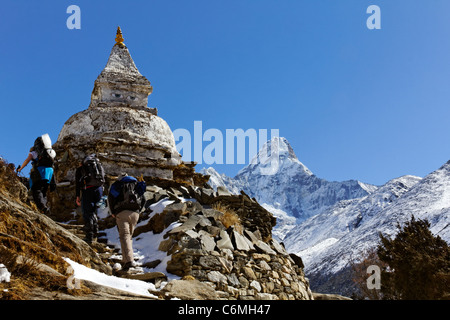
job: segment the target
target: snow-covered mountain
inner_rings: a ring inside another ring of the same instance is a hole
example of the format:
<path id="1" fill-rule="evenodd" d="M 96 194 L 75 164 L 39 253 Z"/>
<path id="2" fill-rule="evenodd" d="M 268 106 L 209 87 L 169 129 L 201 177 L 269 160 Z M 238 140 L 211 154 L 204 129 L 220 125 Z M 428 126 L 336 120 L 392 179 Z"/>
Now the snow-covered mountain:
<path id="1" fill-rule="evenodd" d="M 359 262 L 366 250 L 376 247 L 379 243 L 379 233 L 392 237 L 398 232 L 397 225 L 409 221 L 412 214 L 418 219 L 427 219 L 431 225 L 431 231 L 446 241 L 450 243 L 450 161 L 424 178 L 406 176 L 391 180 L 372 194 L 359 199 L 348 201 L 342 201 L 322 213 L 307 220 L 292 229 L 285 239 L 285 244 L 289 251 L 301 256 L 305 265 L 305 273 L 312 279 L 312 283 L 320 284 L 320 290 L 333 290 L 341 294 L 346 294 L 344 283 L 349 283 L 348 275 L 344 275 L 349 268 L 350 261 Z"/>
<path id="2" fill-rule="evenodd" d="M 350 261 L 356 258 L 367 249 L 372 248 L 378 244 L 378 233 L 393 235 L 397 224 L 391 221 L 387 224 L 388 216 L 382 216 L 384 210 L 391 207 L 401 197 L 419 182 L 421 178 L 413 176 L 404 176 L 388 182 L 374 193 L 358 199 L 341 201 L 323 212 L 307 220 L 293 228 L 285 238 L 285 244 L 289 251 L 301 256 L 305 265 L 305 272 L 327 275 L 336 273 L 346 267 Z"/>
<path id="3" fill-rule="evenodd" d="M 262 161 L 258 162 L 257 156 L 233 178 L 218 174 L 213 168 L 204 169 L 204 173 L 211 175 L 210 184 L 214 187 L 225 185 L 233 194 L 242 190 L 254 197 L 277 218 L 277 224 L 273 231 L 274 236 L 283 241 L 288 251 L 299 255 L 303 259 L 306 274 L 310 278 L 312 288 L 320 291 L 350 294 L 347 288 L 351 286 L 349 262 L 361 259 L 366 250 L 376 247 L 379 243 L 379 233 L 393 237 L 397 232 L 397 225 L 408 221 L 412 215 L 419 219 L 427 219 L 431 225 L 431 231 L 450 243 L 450 161 L 424 178 L 408 175 L 394 179 L 379 187 L 362 183 L 358 181 L 330 182 L 317 177 L 297 159 L 293 150 L 285 138 L 279 138 L 278 141 L 272 140 L 267 143 L 268 148 L 275 144 L 279 149 L 279 166 L 277 172 L 272 175 L 262 174 L 262 170 L 270 164 Z"/>
<path id="4" fill-rule="evenodd" d="M 353 180 L 339 182 L 322 179 L 316 176 L 302 163 L 298 159 L 293 149 L 287 140 L 282 137 L 275 137 L 266 143 L 248 165 L 239 171 L 237 175 L 233 178 L 221 175 L 212 167 L 202 170 L 202 173 L 210 175 L 210 185 L 215 188 L 222 185 L 227 187 L 230 192 L 237 193 L 242 190 L 256 199 L 277 217 L 278 223 L 273 233 L 281 240 L 288 231 L 298 223 L 325 210 L 339 201 L 363 197 L 376 191 L 378 187 Z M 297 221 L 292 220 L 293 216 Z"/>

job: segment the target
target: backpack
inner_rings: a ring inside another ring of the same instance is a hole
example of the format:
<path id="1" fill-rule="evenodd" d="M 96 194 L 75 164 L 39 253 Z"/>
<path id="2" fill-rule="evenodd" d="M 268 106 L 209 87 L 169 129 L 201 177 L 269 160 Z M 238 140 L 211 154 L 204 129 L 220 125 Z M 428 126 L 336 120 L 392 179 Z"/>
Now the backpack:
<path id="1" fill-rule="evenodd" d="M 56 155 L 55 151 L 52 148 L 51 142 L 50 138 L 48 134 L 44 134 L 36 139 L 33 146 L 34 150 L 37 154 L 37 160 L 35 163 L 36 167 L 41 167 L 39 166 L 48 167 L 52 167 L 54 163 L 54 159 Z"/>
<path id="2" fill-rule="evenodd" d="M 110 190 L 109 205 L 111 210 L 113 214 L 116 214 L 123 210 L 140 211 L 144 200 L 143 195 L 145 191 L 145 182 L 138 182 L 136 178 L 127 176 L 121 180 L 116 182 L 111 186 Z"/>
<path id="3" fill-rule="evenodd" d="M 81 177 L 82 181 L 84 181 L 86 186 L 92 186 L 97 187 L 102 186 L 105 182 L 105 173 L 103 167 L 98 159 L 95 154 L 91 154 L 86 157 L 83 161 L 82 166 L 82 173 Z"/>

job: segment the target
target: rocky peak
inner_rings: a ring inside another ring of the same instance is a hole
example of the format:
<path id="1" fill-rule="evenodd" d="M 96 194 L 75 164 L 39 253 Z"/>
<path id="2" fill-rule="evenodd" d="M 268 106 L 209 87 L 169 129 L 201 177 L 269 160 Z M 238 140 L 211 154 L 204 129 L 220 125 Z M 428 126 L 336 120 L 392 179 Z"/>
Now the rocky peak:
<path id="1" fill-rule="evenodd" d="M 265 143 L 258 152 L 256 156 L 254 156 L 249 165 L 240 170 L 235 178 L 238 179 L 250 175 L 265 175 L 270 176 L 278 174 L 286 174 L 286 171 L 295 172 L 298 174 L 304 175 L 306 177 L 314 174 L 302 163 L 298 159 L 292 147 L 286 138 L 282 137 L 274 137 Z"/>
<path id="2" fill-rule="evenodd" d="M 214 187 L 222 185 L 234 191 L 238 189 L 243 190 L 262 204 L 266 204 L 272 207 L 283 211 L 300 222 L 314 215 L 323 211 L 340 200 L 359 198 L 375 191 L 377 187 L 354 180 L 339 182 L 322 179 L 313 174 L 304 164 L 299 161 L 292 147 L 285 137 L 274 137 L 264 145 L 249 165 L 240 170 L 234 178 L 230 178 L 214 173 L 213 169 L 209 168 L 203 171 L 211 176 L 210 184 Z"/>

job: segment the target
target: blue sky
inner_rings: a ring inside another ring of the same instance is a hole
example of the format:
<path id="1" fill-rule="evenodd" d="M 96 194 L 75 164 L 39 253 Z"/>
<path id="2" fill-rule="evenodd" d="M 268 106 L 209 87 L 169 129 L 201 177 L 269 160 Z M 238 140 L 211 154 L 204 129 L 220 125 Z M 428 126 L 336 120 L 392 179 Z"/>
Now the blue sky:
<path id="1" fill-rule="evenodd" d="M 114 42 L 116 27 L 120 25 L 128 48 L 140 72 L 150 80 L 155 89 L 149 98 L 149 106 L 158 108 L 159 115 L 166 120 L 172 129 L 183 128 L 193 131 L 194 121 L 202 121 L 204 130 L 215 127 L 225 133 L 226 129 L 277 129 L 292 145 L 300 161 L 319 177 L 329 180 L 357 179 L 367 183 L 380 184 L 405 174 L 424 176 L 450 159 L 450 25 L 448 21 L 450 1 L 322 0 L 246 0 L 96 1 L 24 1 L 2 0 L 0 11 L 1 48 L 0 53 L 0 89 L 1 99 L 0 154 L 10 162 L 21 164 L 36 136 L 46 133 L 55 141 L 65 121 L 72 115 L 87 108 L 95 79 L 104 67 Z M 73 3 L 81 8 L 81 30 L 68 30 L 66 8 Z M 381 8 L 381 30 L 368 30 L 366 8 L 373 3 Z M 215 165 L 218 171 L 234 176 L 243 165 Z"/>

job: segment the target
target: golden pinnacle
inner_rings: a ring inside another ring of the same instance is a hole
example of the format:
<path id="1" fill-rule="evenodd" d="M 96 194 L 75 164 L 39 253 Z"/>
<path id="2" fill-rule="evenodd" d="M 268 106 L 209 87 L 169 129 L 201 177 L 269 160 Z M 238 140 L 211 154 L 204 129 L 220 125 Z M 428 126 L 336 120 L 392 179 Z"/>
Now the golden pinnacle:
<path id="1" fill-rule="evenodd" d="M 124 41 L 121 30 L 120 25 L 117 29 L 116 38 L 115 37 L 116 44 L 120 46 L 124 46 L 123 40 Z"/>

